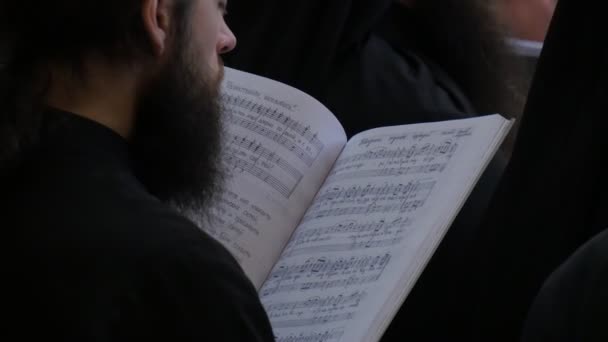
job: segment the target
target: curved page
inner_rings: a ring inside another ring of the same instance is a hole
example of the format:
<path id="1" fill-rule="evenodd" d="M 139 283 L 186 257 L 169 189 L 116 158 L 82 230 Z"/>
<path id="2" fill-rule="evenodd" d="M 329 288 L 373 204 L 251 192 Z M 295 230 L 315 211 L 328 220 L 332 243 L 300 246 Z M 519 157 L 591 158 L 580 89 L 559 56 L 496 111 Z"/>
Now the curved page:
<path id="1" fill-rule="evenodd" d="M 497 115 L 464 120 L 375 129 L 356 135 L 347 145 L 259 293 L 279 342 L 296 341 L 377 341 L 408 293 L 508 130 L 510 123 Z"/>
<path id="2" fill-rule="evenodd" d="M 298 90 L 265 78 L 232 69 L 227 67 L 222 92 L 222 100 L 226 130 L 222 156 L 226 177 L 225 189 L 214 199 L 212 209 L 204 222 L 199 222 L 203 229 L 222 243 L 232 252 L 256 287 L 260 287 L 320 187 L 346 142 L 346 135 L 335 117 L 322 105 L 311 97 Z"/>

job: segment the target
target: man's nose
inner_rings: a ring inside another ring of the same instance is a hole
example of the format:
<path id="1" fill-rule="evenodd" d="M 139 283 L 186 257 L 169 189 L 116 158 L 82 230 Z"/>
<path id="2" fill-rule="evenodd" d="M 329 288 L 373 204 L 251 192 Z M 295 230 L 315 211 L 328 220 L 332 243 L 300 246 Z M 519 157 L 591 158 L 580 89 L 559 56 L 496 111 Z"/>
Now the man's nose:
<path id="1" fill-rule="evenodd" d="M 217 48 L 218 54 L 223 54 L 227 53 L 231 51 L 236 47 L 237 41 L 236 37 L 227 25 L 224 22 L 220 31 L 220 35 Z"/>

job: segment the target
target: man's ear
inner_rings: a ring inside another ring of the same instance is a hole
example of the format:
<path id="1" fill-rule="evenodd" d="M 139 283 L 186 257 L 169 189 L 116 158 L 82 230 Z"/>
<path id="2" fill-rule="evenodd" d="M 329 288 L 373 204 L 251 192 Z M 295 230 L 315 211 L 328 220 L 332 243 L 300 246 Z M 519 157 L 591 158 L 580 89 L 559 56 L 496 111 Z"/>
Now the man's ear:
<path id="1" fill-rule="evenodd" d="M 168 43 L 170 20 L 170 5 L 168 0 L 142 0 L 142 18 L 145 31 L 147 34 L 150 41 L 153 53 L 157 56 L 163 55 L 166 49 Z"/>

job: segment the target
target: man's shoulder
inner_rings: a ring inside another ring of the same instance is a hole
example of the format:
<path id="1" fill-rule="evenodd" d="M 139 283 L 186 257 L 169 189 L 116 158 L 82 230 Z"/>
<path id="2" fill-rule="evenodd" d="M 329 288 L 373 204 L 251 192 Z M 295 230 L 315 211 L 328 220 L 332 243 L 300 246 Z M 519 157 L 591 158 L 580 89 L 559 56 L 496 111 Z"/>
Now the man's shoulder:
<path id="1" fill-rule="evenodd" d="M 174 209 L 150 196 L 134 195 L 116 195 L 114 191 L 107 191 L 113 194 L 101 202 L 109 207 L 97 207 L 98 203 L 83 203 L 80 207 L 81 213 L 65 220 L 67 209 L 64 203 L 53 208 L 61 210 L 55 221 L 36 231 L 32 248 L 18 250 L 21 259 L 33 260 L 26 267 L 37 281 L 16 282 L 17 286 L 34 284 L 46 294 L 37 304 L 43 307 L 51 307 L 54 302 L 62 302 L 61 315 L 56 315 L 57 326 L 65 326 L 66 319 L 79 328 L 75 333 L 86 335 L 90 333 L 88 324 L 104 319 L 117 310 L 121 311 L 125 331 L 113 330 L 107 334 L 124 334 L 174 340 L 204 340 L 208 329 L 235 329 L 226 333 L 229 341 L 246 340 L 271 340 L 272 333 L 255 289 L 236 261 L 223 246 Z M 56 283 L 65 284 L 58 289 Z M 73 319 L 74 312 L 80 313 Z M 160 319 L 163 324 L 155 325 Z"/>
<path id="2" fill-rule="evenodd" d="M 131 264 L 132 279 L 141 290 L 141 306 L 134 310 L 147 310 L 140 315 L 147 318 L 150 313 L 145 303 L 154 303 L 162 310 L 158 314 L 165 318 L 165 326 L 160 331 L 160 335 L 205 338 L 206 331 L 201 330 L 201 322 L 209 327 L 225 331 L 234 329 L 224 333 L 226 340 L 235 341 L 240 340 L 271 341 L 272 333 L 268 320 L 253 285 L 233 256 L 221 244 L 173 209 L 160 203 L 150 204 L 142 213 L 133 213 L 131 226 L 134 231 L 128 235 L 132 240 L 121 249 L 128 252 L 128 259 Z M 139 233 L 140 239 L 135 238 Z"/>
<path id="3" fill-rule="evenodd" d="M 568 259 L 554 274 L 549 282 L 559 283 L 565 280 L 576 282 L 590 290 L 595 287 L 600 279 L 608 280 L 608 229 L 607 229 L 590 240 Z"/>
<path id="4" fill-rule="evenodd" d="M 160 202 L 143 203 L 137 212 L 132 212 L 127 222 L 121 222 L 117 225 L 132 230 L 129 234 L 135 244 L 151 253 L 178 255 L 189 255 L 198 263 L 211 265 L 224 264 L 237 265 L 235 260 L 221 244 L 184 216 L 175 209 Z"/>
<path id="5" fill-rule="evenodd" d="M 605 317 L 608 317 L 608 229 L 589 241 L 576 252 L 549 277 L 536 299 L 528 318 L 526 325 L 524 341 L 537 341 L 541 340 L 562 341 L 573 340 L 596 341 L 606 341 L 608 337 L 608 331 L 605 327 Z"/>
<path id="6" fill-rule="evenodd" d="M 161 253 L 168 253 L 172 250 L 199 249 L 230 259 L 228 252 L 218 243 L 172 207 L 153 196 L 130 174 L 112 173 L 108 175 L 101 171 L 93 171 L 90 175 L 74 177 L 48 175 L 32 184 L 25 184 L 16 191 L 12 202 L 6 207 L 1 209 L 14 227 L 16 242 L 23 241 L 38 246 L 53 246 L 49 253 L 67 249 L 85 255 L 89 250 L 110 256 L 117 255 L 128 259 Z"/>
<path id="7" fill-rule="evenodd" d="M 134 196 L 124 195 L 115 197 L 115 202 L 102 205 L 99 211 L 93 214 L 90 218 L 93 224 L 91 233 L 99 235 L 98 241 L 108 240 L 106 246 L 113 249 L 117 246 L 135 254 L 148 255 L 158 254 L 162 256 L 188 252 L 198 255 L 199 262 L 225 260 L 229 260 L 230 264 L 234 260 L 225 248 L 177 210 L 171 206 L 162 202 L 150 195 L 143 193 Z"/>

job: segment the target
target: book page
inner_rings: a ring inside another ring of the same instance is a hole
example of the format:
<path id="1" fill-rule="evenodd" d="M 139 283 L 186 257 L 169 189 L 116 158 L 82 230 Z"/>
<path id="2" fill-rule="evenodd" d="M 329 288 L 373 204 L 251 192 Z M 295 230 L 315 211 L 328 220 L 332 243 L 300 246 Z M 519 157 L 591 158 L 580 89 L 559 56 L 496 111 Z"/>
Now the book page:
<path id="1" fill-rule="evenodd" d="M 203 229 L 222 243 L 234 255 L 256 287 L 260 287 L 315 195 L 346 142 L 346 135 L 335 117 L 324 107 L 311 97 L 295 89 L 271 80 L 232 69 L 226 68 L 222 92 L 222 101 L 226 126 L 225 141 L 221 158 L 227 175 L 225 189 L 214 198 L 209 216 L 195 218 Z"/>
<path id="2" fill-rule="evenodd" d="M 260 291 L 260 297 L 268 313 L 278 341 L 375 341 L 379 339 L 429 259 L 479 177 L 505 135 L 510 123 L 496 115 L 474 119 L 376 129 L 355 136 L 347 145 L 285 249 Z"/>

